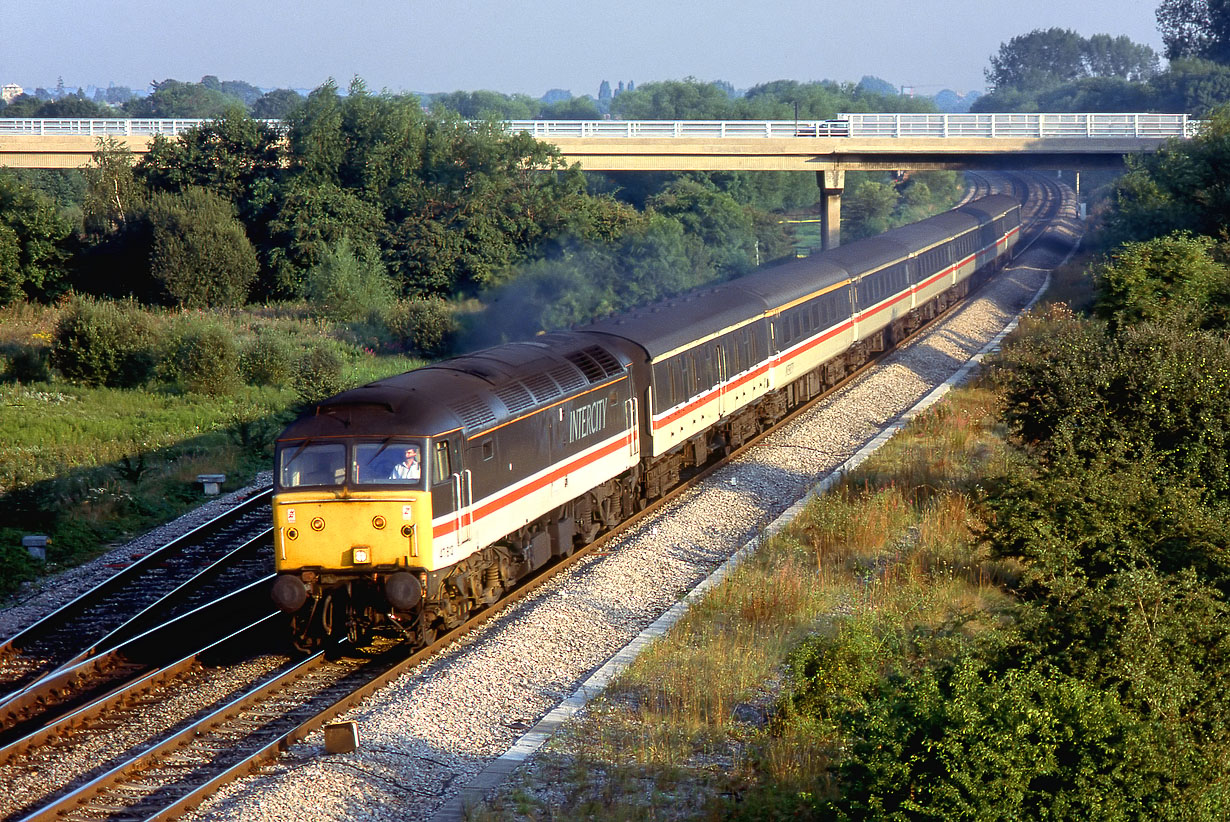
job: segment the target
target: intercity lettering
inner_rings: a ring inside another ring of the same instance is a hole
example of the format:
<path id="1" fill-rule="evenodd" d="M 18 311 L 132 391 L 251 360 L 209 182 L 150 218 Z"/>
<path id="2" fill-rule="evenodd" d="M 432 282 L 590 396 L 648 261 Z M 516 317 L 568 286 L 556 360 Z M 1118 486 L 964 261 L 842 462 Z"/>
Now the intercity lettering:
<path id="1" fill-rule="evenodd" d="M 606 426 L 606 417 L 607 405 L 604 399 L 579 408 L 569 412 L 569 442 L 575 442 L 592 434 L 602 431 Z"/>

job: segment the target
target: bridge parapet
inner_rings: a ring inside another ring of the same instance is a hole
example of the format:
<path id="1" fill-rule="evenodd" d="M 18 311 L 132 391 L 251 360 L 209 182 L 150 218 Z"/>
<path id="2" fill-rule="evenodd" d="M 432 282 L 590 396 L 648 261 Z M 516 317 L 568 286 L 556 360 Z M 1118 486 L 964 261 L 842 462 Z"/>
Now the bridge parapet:
<path id="1" fill-rule="evenodd" d="M 620 121 L 537 120 L 505 122 L 508 131 L 528 133 L 537 138 L 697 138 L 740 139 L 806 137 L 922 138 L 1105 138 L 1163 139 L 1192 137 L 1199 123 L 1184 114 L 1115 113 L 951 114 L 843 114 L 831 120 L 785 121 Z M 211 121 L 198 119 L 42 119 L 0 118 L 0 136 L 172 136 Z M 269 120 L 269 124 L 281 127 L 281 121 Z"/>

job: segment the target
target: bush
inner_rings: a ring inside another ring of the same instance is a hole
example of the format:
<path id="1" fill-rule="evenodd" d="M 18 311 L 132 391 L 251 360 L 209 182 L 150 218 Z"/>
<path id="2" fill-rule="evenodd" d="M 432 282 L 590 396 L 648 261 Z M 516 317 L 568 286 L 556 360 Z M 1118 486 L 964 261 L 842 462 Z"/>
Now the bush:
<path id="1" fill-rule="evenodd" d="M 315 403 L 343 390 L 344 384 L 342 378 L 343 363 L 339 354 L 326 344 L 318 344 L 307 351 L 299 361 L 297 373 L 296 391 L 301 401 L 305 404 Z"/>
<path id="2" fill-rule="evenodd" d="M 0 544 L 0 596 L 7 596 L 16 592 L 23 582 L 34 579 L 38 576 L 40 563 L 30 557 L 24 549 L 12 546 L 9 540 L 16 541 L 20 539 L 20 533 L 15 529 L 3 529 L 6 544 Z"/>
<path id="3" fill-rule="evenodd" d="M 240 359 L 237 346 L 231 334 L 220 326 L 209 324 L 190 329 L 182 335 L 173 349 L 174 369 L 178 380 L 185 389 L 191 392 L 215 396 L 231 394 L 238 388 Z"/>
<path id="4" fill-rule="evenodd" d="M 117 387 L 132 387 L 142 384 L 152 376 L 156 360 L 154 353 L 157 340 L 147 316 L 133 301 L 117 302 L 99 301 L 88 298 L 76 298 L 64 313 L 57 324 L 51 351 L 51 364 L 68 380 L 86 385 Z"/>
<path id="5" fill-rule="evenodd" d="M 354 247 L 348 238 L 343 238 L 337 245 L 328 249 L 319 263 L 308 271 L 305 290 L 312 316 L 339 322 L 369 322 L 386 314 L 394 299 L 394 286 L 379 260 L 378 251 L 370 247 Z"/>
<path id="6" fill-rule="evenodd" d="M 161 284 L 166 296 L 175 304 L 193 308 L 243 306 L 259 268 L 257 257 L 241 223 L 235 218 L 232 204 L 205 189 L 189 189 L 175 194 L 156 194 L 151 202 L 149 217 L 151 229 L 150 273 Z"/>
<path id="7" fill-rule="evenodd" d="M 266 385 L 276 387 L 283 387 L 291 383 L 296 371 L 295 353 L 292 345 L 286 337 L 274 331 L 266 331 L 261 333 L 245 347 L 240 358 L 240 370 L 245 381 L 253 385 Z"/>
<path id="8" fill-rule="evenodd" d="M 0 370 L 3 374 L 5 380 L 24 383 L 45 382 L 49 381 L 51 377 L 45 352 L 40 349 L 25 347 L 21 347 L 7 355 L 7 362 Z"/>
<path id="9" fill-rule="evenodd" d="M 389 331 L 408 349 L 427 358 L 439 358 L 449 353 L 459 328 L 454 312 L 443 299 L 430 297 L 399 301 L 390 313 L 388 320 Z"/>
<path id="10" fill-rule="evenodd" d="M 1179 232 L 1144 242 L 1128 243 L 1113 250 L 1092 272 L 1099 291 L 1096 311 L 1115 328 L 1146 320 L 1161 321 L 1174 314 L 1199 325 L 1216 306 L 1211 303 L 1224 293 L 1230 281 L 1230 269 L 1215 260 L 1212 253 L 1216 242 L 1211 238 Z"/>

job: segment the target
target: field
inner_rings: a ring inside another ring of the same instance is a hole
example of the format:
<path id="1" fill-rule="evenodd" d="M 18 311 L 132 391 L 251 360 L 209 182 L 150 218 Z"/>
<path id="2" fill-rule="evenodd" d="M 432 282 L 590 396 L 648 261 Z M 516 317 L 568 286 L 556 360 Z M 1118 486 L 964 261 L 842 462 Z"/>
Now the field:
<path id="1" fill-rule="evenodd" d="M 175 381 L 157 376 L 137 388 L 71 385 L 44 370 L 41 380 L 0 382 L 0 505 L 0 595 L 14 593 L 22 581 L 90 558 L 203 502 L 199 473 L 226 473 L 225 492 L 251 483 L 258 472 L 270 468 L 272 439 L 303 403 L 292 368 L 281 386 L 235 380 L 222 392 L 190 391 Z M 373 348 L 349 341 L 325 322 L 307 319 L 302 305 L 208 316 L 177 312 L 151 313 L 170 341 L 181 331 L 204 323 L 222 327 L 241 352 L 259 336 L 280 338 L 292 355 L 320 344 L 337 352 L 342 384 L 354 385 L 417 367 L 422 362 L 399 354 L 378 354 Z M 23 354 L 45 362 L 62 308 L 19 305 L 0 311 L 0 354 L 8 358 Z M 46 565 L 31 561 L 20 547 L 21 535 L 42 533 L 51 536 Z"/>

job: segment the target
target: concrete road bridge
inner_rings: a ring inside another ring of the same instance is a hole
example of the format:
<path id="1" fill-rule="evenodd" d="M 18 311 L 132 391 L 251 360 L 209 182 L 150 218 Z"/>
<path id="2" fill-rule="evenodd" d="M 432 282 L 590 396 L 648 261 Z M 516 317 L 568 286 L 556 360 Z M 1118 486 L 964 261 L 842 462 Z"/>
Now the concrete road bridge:
<path id="1" fill-rule="evenodd" d="M 1082 169 L 1122 167 L 1126 155 L 1155 151 L 1169 140 L 1191 138 L 1200 124 L 1184 115 L 1135 113 L 977 114 L 876 114 L 847 114 L 823 121 L 509 121 L 506 126 L 557 146 L 566 160 L 590 171 L 682 171 L 814 171 L 825 197 L 822 212 L 826 242 L 835 245 L 846 170 L 1017 169 Z M 164 119 L 33 120 L 0 118 L 0 165 L 19 168 L 76 168 L 88 163 L 101 138 L 114 137 L 136 154 L 145 153 L 156 136 L 170 137 L 209 121 Z"/>

